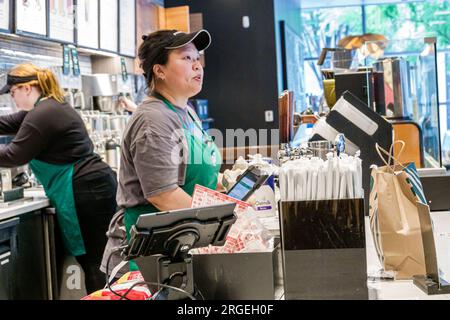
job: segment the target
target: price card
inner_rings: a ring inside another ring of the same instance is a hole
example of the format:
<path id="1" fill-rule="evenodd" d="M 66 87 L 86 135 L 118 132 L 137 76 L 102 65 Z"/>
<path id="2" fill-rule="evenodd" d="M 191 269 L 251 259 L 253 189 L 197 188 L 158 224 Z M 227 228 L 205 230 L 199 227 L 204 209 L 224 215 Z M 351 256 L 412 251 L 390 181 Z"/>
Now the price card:
<path id="1" fill-rule="evenodd" d="M 246 212 L 251 206 L 249 203 L 238 200 L 228 196 L 228 195 L 219 192 L 205 187 L 200 185 L 196 185 L 195 187 L 191 205 L 191 208 L 208 206 L 220 204 L 222 203 L 233 202 L 237 204 L 236 207 L 235 212 L 238 216 L 244 212 Z"/>

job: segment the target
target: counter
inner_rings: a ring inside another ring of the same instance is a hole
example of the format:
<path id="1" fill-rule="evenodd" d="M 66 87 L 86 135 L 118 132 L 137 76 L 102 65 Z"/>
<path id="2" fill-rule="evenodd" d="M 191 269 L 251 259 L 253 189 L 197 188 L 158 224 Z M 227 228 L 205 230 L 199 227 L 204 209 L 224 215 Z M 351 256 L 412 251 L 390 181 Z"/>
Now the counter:
<path id="1" fill-rule="evenodd" d="M 450 294 L 436 295 L 428 295 L 414 285 L 412 280 L 388 280 L 386 281 L 368 281 L 369 295 L 370 299 L 377 300 L 450 300 Z M 379 261 L 376 253 L 372 235 L 370 229 L 369 219 L 366 217 L 366 248 L 368 272 L 369 275 L 377 270 L 381 269 L 381 265 Z M 450 230 L 450 211 L 445 212 L 431 212 L 431 217 L 434 225 L 437 227 Z M 448 260 L 443 262 L 448 265 Z"/>
<path id="2" fill-rule="evenodd" d="M 54 223 L 53 217 L 45 213 L 43 209 L 50 206 L 50 202 L 45 196 L 44 190 L 39 189 L 25 191 L 25 198 L 12 203 L 0 205 L 0 300 L 43 300 L 52 299 L 54 286 L 52 282 L 53 236 Z"/>
<path id="3" fill-rule="evenodd" d="M 25 199 L 18 202 L 7 207 L 0 207 L 0 221 L 2 221 L 19 216 L 26 213 L 42 209 L 46 207 L 50 206 L 50 202 L 45 196 L 45 194 L 43 190 L 24 191 Z"/>
<path id="4" fill-rule="evenodd" d="M 434 299 L 450 299 L 450 295 L 444 295 L 428 296 L 413 284 L 412 280 L 407 281 L 368 281 L 369 299 L 378 300 L 413 299 L 411 300 Z M 38 211 L 49 206 L 49 201 L 45 196 L 44 191 L 40 189 L 25 190 L 25 197 L 30 199 L 6 208 L 0 208 L 0 222 L 5 222 L 20 216 L 25 221 L 28 217 L 29 213 Z M 382 267 L 377 257 L 370 229 L 369 220 L 366 216 L 366 243 L 367 269 L 369 276 Z M 432 212 L 431 215 L 435 226 L 440 226 L 446 229 L 450 230 L 450 212 Z M 267 217 L 261 218 L 261 222 L 277 237 L 279 237 L 279 224 L 278 217 Z M 283 299 L 283 287 L 276 287 L 276 294 L 275 299 Z M 45 274 L 46 267 L 36 260 L 35 264 L 41 265 L 37 270 Z M 48 291 L 48 286 L 43 278 L 41 291 Z M 43 253 L 42 249 L 43 243 L 39 244 L 39 252 Z M 35 241 L 26 241 L 31 247 Z M 28 222 L 36 227 L 35 220 Z M 33 238 L 37 240 L 41 235 L 36 234 Z"/>
<path id="5" fill-rule="evenodd" d="M 428 295 L 414 285 L 412 280 L 386 280 L 380 281 L 368 280 L 369 300 L 450 300 L 450 294 L 434 295 Z M 369 217 L 366 217 L 365 228 L 366 226 L 366 248 L 367 270 L 368 276 L 372 275 L 382 268 L 377 256 L 373 239 L 370 228 Z M 433 224 L 441 230 L 449 230 L 448 232 L 450 235 L 450 211 L 444 212 L 431 212 Z M 267 227 L 272 226 L 271 232 L 278 235 L 280 231 L 274 229 L 275 224 L 273 220 L 265 218 L 263 224 Z M 277 289 L 275 300 L 284 299 L 284 291 L 282 286 Z M 446 259 L 443 265 L 450 265 L 450 254 L 443 255 Z"/>

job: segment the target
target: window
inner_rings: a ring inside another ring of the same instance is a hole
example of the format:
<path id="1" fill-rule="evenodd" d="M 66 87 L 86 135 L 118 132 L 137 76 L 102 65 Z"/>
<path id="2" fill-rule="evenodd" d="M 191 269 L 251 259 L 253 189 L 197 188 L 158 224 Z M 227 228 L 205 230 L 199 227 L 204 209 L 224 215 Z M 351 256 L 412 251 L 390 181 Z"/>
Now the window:
<path id="1" fill-rule="evenodd" d="M 317 110 L 322 92 L 322 77 L 320 72 L 320 68 L 316 63 L 323 47 L 336 47 L 338 41 L 342 38 L 351 33 L 362 33 L 363 28 L 361 16 L 362 16 L 362 7 L 346 7 L 344 8 L 332 8 L 314 9 L 302 11 L 303 36 L 305 63 L 304 61 L 305 78 L 309 80 L 305 82 L 305 87 L 307 102 L 307 106 L 312 107 L 313 110 Z"/>
<path id="2" fill-rule="evenodd" d="M 310 107 L 317 112 L 323 90 L 322 76 L 320 72 L 320 68 L 316 65 L 321 49 L 325 47 L 336 47 L 338 40 L 346 36 L 367 33 L 373 33 L 382 34 L 390 40 L 394 40 L 385 53 L 387 56 L 402 54 L 418 56 L 424 48 L 423 41 L 401 41 L 409 39 L 421 39 L 425 37 L 432 36 L 437 38 L 438 56 L 437 63 L 440 110 L 441 142 L 450 131 L 450 1 L 439 0 L 415 2 L 407 3 L 354 5 L 345 7 L 304 9 L 301 14 L 303 30 L 302 38 L 304 43 L 304 65 L 305 87 L 307 104 L 303 109 Z M 329 2 L 317 1 L 317 7 L 325 6 Z M 332 4 L 338 6 L 338 0 Z M 448 155 L 442 160 L 448 159 Z"/>
<path id="3" fill-rule="evenodd" d="M 447 48 L 450 43 L 450 2 L 446 1 L 423 1 L 425 2 L 401 4 L 379 5 L 368 5 L 365 7 L 366 15 L 366 33 L 377 33 L 385 35 L 389 39 L 410 39 L 419 38 L 427 36 L 436 36 L 438 41 L 438 49 L 443 50 Z M 413 47 L 409 48 L 398 48 L 405 49 L 415 50 L 416 48 Z"/>

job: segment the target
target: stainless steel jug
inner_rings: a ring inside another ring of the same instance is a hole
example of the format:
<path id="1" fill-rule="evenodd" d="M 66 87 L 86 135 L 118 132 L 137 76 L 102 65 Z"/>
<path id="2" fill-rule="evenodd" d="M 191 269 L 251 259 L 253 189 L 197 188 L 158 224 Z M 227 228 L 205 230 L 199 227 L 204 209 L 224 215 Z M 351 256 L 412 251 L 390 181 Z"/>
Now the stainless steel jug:
<path id="1" fill-rule="evenodd" d="M 106 157 L 106 161 L 113 170 L 117 170 L 119 169 L 120 161 L 120 147 L 116 141 L 112 139 L 108 139 L 110 140 L 107 140 L 105 145 Z"/>

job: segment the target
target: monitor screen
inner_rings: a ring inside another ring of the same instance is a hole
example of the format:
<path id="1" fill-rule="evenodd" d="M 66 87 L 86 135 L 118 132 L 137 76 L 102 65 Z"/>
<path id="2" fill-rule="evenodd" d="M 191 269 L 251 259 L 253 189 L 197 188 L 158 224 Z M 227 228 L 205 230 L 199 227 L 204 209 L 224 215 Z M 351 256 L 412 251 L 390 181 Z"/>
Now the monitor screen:
<path id="1" fill-rule="evenodd" d="M 255 176 L 251 175 L 246 175 L 239 181 L 237 183 L 228 194 L 229 196 L 234 198 L 240 200 L 244 199 L 247 194 L 252 190 L 255 184 L 257 179 Z"/>

